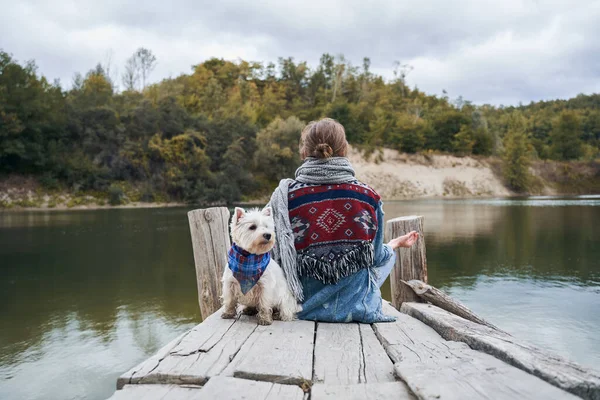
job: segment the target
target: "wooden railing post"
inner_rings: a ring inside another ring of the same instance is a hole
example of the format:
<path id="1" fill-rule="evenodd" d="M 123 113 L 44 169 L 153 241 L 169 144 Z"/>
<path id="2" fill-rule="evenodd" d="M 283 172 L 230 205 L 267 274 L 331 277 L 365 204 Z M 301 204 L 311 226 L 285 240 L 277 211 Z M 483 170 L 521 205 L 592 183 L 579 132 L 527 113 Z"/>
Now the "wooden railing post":
<path id="1" fill-rule="evenodd" d="M 427 266 L 425 244 L 423 232 L 423 216 L 407 216 L 392 219 L 387 222 L 386 227 L 386 234 L 387 240 L 403 235 L 413 230 L 419 232 L 419 238 L 416 244 L 409 248 L 401 248 L 396 251 L 396 262 L 390 276 L 391 285 L 392 305 L 399 310 L 403 302 L 423 302 L 412 289 L 401 282 L 402 280 L 406 281 L 417 279 L 427 283 Z"/>
<path id="2" fill-rule="evenodd" d="M 220 308 L 221 304 L 220 297 L 222 293 L 221 279 L 227 262 L 227 255 L 230 245 L 230 239 L 228 225 L 230 214 L 226 207 L 216 207 L 212 208 L 193 210 L 188 213 L 195 264 L 198 292 L 198 296 L 202 319 L 205 319 Z"/>

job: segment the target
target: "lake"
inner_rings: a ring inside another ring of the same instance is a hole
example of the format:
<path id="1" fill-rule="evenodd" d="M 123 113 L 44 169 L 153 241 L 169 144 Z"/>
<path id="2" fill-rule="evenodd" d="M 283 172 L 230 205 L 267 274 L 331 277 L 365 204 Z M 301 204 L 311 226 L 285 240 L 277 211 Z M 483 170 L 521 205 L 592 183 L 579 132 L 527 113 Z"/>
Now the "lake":
<path id="1" fill-rule="evenodd" d="M 159 209 L 122 209 L 87 211 L 12 211 L 0 213 L 0 399 L 105 399 L 113 393 L 118 376 L 200 321 L 192 251 L 185 207 Z M 600 368 L 600 196 L 582 196 L 573 198 L 542 197 L 521 199 L 386 201 L 386 218 L 414 214 L 423 215 L 430 283 L 457 298 L 483 317 L 514 335 L 583 364 Z M 385 285 L 384 296 L 389 298 L 389 285 Z"/>

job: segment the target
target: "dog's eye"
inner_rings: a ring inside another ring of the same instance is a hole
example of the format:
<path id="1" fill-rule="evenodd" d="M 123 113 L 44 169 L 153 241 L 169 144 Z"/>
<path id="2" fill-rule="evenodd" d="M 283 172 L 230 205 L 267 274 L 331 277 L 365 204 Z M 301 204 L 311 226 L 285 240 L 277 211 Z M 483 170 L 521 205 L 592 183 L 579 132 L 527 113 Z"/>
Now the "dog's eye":
<path id="1" fill-rule="evenodd" d="M 257 226 L 256 225 L 252 225 L 248 228 L 251 230 L 256 230 Z"/>

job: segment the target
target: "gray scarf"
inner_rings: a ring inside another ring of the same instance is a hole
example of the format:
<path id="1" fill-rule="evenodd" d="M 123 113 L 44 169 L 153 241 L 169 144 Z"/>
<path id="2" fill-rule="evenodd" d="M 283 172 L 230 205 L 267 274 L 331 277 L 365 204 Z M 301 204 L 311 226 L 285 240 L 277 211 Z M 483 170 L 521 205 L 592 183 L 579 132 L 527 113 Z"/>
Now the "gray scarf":
<path id="1" fill-rule="evenodd" d="M 297 258 L 294 242 L 294 236 L 289 218 L 288 203 L 288 193 L 289 185 L 295 180 L 289 179 L 283 179 L 273 193 L 268 205 L 272 208 L 277 239 L 273 252 L 273 256 L 279 263 L 283 270 L 291 290 L 298 302 L 303 302 L 303 293 L 296 262 Z M 334 157 L 326 159 L 320 159 L 309 157 L 304 162 L 295 172 L 296 181 L 308 184 L 336 184 L 349 182 L 355 180 L 355 172 L 349 160 L 344 157 Z"/>

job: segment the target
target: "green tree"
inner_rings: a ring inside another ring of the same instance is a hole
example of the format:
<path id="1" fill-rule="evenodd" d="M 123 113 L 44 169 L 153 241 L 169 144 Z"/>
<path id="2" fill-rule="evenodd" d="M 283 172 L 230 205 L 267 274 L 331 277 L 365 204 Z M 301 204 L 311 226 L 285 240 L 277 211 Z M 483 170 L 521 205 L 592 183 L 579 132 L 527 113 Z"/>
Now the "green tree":
<path id="1" fill-rule="evenodd" d="M 430 149 L 452 152 L 453 148 L 452 144 L 455 135 L 459 133 L 463 125 L 467 125 L 471 122 L 467 116 L 457 110 L 451 109 L 447 109 L 435 114 L 432 120 L 432 129 L 429 133 L 426 139 L 426 147 Z"/>
<path id="2" fill-rule="evenodd" d="M 474 146 L 475 142 L 472 131 L 470 127 L 466 125 L 462 125 L 460 130 L 454 137 L 452 144 L 453 151 L 459 155 L 464 156 L 471 154 Z"/>
<path id="3" fill-rule="evenodd" d="M 257 149 L 254 155 L 254 163 L 256 171 L 269 182 L 276 182 L 285 177 L 289 177 L 293 176 L 295 170 L 300 164 L 299 150 L 298 147 L 301 132 L 305 124 L 295 117 L 290 117 L 285 120 L 277 118 L 257 134 L 256 141 Z"/>
<path id="4" fill-rule="evenodd" d="M 410 153 L 415 153 L 419 151 L 423 148 L 425 141 L 425 135 L 429 127 L 426 121 L 415 116 L 402 113 L 397 116 L 396 121 L 391 140 L 393 147 L 400 151 Z"/>
<path id="5" fill-rule="evenodd" d="M 554 158 L 560 160 L 568 160 L 577 159 L 581 157 L 583 153 L 581 137 L 582 133 L 580 118 L 576 112 L 565 110 L 560 115 L 557 121 L 555 121 L 550 137 L 552 144 L 551 151 Z"/>
<path id="6" fill-rule="evenodd" d="M 15 171 L 23 173 L 32 173 L 47 172 L 51 155 L 48 151 L 49 144 L 65 140 L 66 117 L 65 108 L 65 99 L 60 87 L 48 83 L 45 78 L 38 78 L 35 63 L 29 62 L 23 66 L 12 59 L 11 55 L 0 50 L 0 170 Z"/>
<path id="7" fill-rule="evenodd" d="M 531 180 L 529 172 L 530 159 L 529 156 L 529 145 L 524 125 L 524 120 L 521 114 L 515 114 L 511 119 L 509 129 L 504 139 L 504 153 L 503 158 L 504 164 L 503 171 L 506 184 L 513 190 L 517 192 L 526 192 L 529 188 Z"/>

